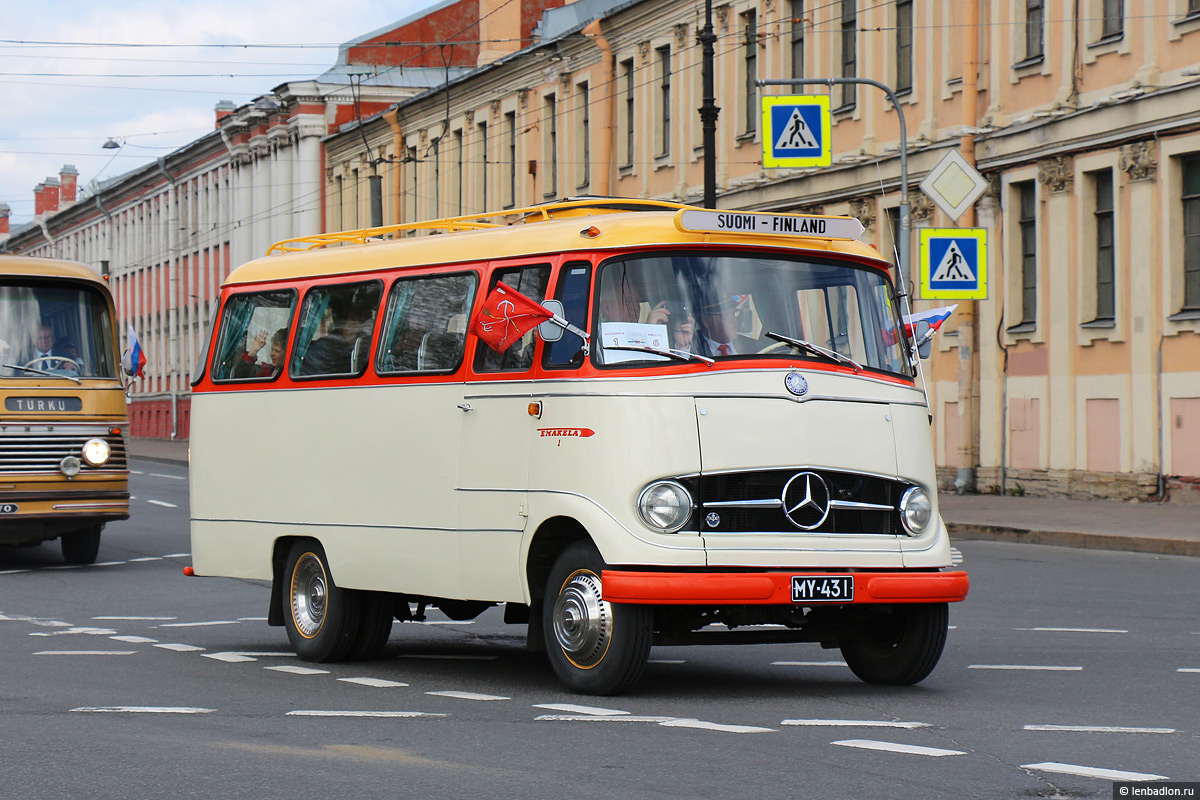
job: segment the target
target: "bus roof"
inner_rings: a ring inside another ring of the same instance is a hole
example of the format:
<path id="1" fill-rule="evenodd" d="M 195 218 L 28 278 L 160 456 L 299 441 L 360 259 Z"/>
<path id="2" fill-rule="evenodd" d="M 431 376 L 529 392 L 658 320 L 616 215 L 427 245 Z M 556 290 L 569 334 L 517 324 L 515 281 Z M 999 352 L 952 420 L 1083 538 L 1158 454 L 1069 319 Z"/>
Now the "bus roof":
<path id="1" fill-rule="evenodd" d="M 569 252 L 710 243 L 838 253 L 873 262 L 883 270 L 890 266 L 874 248 L 852 239 L 737 231 L 703 232 L 685 229 L 679 222 L 679 215 L 693 207 L 662 201 L 608 200 L 569 201 L 496 213 L 314 236 L 284 241 L 272 247 L 272 254 L 246 263 L 229 274 L 225 284 L 245 284 L 409 267 L 491 260 L 505 258 L 547 256 Z M 405 230 L 436 229 L 445 234 L 382 239 Z M 510 225 L 495 224 L 487 220 L 519 214 L 523 217 Z M 820 217 L 838 223 L 852 222 L 861 231 L 858 221 L 848 217 Z M 721 214 L 752 216 L 753 212 L 728 211 Z M 806 219 L 798 215 L 770 215 L 783 218 Z"/>
<path id="2" fill-rule="evenodd" d="M 96 271 L 81 263 L 63 260 L 22 256 L 0 255 L 0 277 L 15 276 L 65 278 L 81 280 L 107 285 Z"/>

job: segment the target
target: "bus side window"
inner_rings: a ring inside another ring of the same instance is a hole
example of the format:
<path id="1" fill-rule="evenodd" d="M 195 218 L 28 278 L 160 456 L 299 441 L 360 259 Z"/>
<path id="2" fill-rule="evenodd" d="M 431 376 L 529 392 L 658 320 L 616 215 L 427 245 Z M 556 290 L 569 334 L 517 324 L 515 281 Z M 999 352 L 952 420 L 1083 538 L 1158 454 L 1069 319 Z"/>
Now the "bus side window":
<path id="1" fill-rule="evenodd" d="M 213 381 L 273 380 L 282 370 L 297 293 L 293 289 L 272 292 L 239 294 L 232 296 L 225 302 L 211 373 Z"/>
<path id="2" fill-rule="evenodd" d="M 591 265 L 588 261 L 566 263 L 561 269 L 555 298 L 563 303 L 565 319 L 582 330 L 587 330 L 587 315 L 590 292 Z M 543 360 L 544 366 L 548 368 L 561 368 L 578 367 L 583 361 L 582 347 L 584 342 L 580 336 L 565 330 L 562 337 L 545 348 Z"/>
<path id="3" fill-rule="evenodd" d="M 526 371 L 532 368 L 536 338 L 536 329 L 529 331 L 502 353 L 497 353 L 484 343 L 477 343 L 474 364 L 474 372 Z M 544 299 L 551 269 L 549 264 L 540 264 L 498 268 L 492 274 L 488 293 L 501 281 L 539 304 Z"/>
<path id="4" fill-rule="evenodd" d="M 398 279 L 393 285 L 389 297 L 376 360 L 376 371 L 382 375 L 412 372 L 444 372 L 456 370 L 462 362 L 469 316 L 478 279 L 475 273 L 467 273 Z"/>
<path id="5" fill-rule="evenodd" d="M 313 287 L 305 296 L 291 362 L 292 377 L 311 377 L 335 375 L 362 375 L 369 361 L 370 344 L 382 291 L 382 284 L 379 280 L 361 283 Z"/>

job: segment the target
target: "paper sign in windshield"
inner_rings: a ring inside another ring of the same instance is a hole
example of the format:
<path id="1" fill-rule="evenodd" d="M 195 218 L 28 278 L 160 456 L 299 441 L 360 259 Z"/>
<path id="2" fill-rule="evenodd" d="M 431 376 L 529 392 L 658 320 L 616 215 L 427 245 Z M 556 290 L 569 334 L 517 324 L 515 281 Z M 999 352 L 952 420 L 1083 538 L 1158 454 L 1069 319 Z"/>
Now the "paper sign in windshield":
<path id="1" fill-rule="evenodd" d="M 629 361 L 662 361 L 669 360 L 667 356 L 627 349 L 616 349 L 625 347 L 664 350 L 670 347 L 666 325 L 626 322 L 603 322 L 601 326 L 602 345 L 604 349 L 604 364 L 611 364 Z"/>

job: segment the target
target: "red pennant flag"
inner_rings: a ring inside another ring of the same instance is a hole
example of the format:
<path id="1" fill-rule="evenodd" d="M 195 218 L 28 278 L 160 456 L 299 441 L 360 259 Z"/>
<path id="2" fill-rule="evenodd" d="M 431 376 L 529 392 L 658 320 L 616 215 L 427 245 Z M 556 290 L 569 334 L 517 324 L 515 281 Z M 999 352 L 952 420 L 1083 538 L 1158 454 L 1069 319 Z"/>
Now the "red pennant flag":
<path id="1" fill-rule="evenodd" d="M 552 313 L 538 303 L 501 282 L 496 285 L 472 324 L 472 332 L 497 352 L 503 352 L 524 334 L 544 321 L 553 317 Z"/>

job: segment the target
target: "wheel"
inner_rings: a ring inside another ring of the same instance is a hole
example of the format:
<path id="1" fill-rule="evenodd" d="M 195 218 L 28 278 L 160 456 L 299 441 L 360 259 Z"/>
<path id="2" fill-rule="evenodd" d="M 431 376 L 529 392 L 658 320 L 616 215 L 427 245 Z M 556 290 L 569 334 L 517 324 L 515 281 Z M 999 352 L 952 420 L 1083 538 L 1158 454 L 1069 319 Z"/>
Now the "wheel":
<path id="1" fill-rule="evenodd" d="M 288 637 L 298 656 L 306 661 L 331 662 L 344 660 L 355 643 L 360 621 L 361 599 L 358 593 L 338 588 L 334 582 L 322 547 L 315 541 L 297 541 L 291 548 L 283 575 L 285 583 L 282 595 L 284 621 Z"/>
<path id="2" fill-rule="evenodd" d="M 868 622 L 858 637 L 842 643 L 841 650 L 846 662 L 855 675 L 865 682 L 886 685 L 911 685 L 919 682 L 929 675 L 939 660 L 945 644 L 948 622 L 948 604 L 936 604 L 895 605 L 891 612 Z"/>
<path id="3" fill-rule="evenodd" d="M 62 534 L 60 538 L 61 549 L 64 560 L 68 563 L 82 565 L 94 563 L 97 556 L 103 524 L 97 524 L 84 529 Z"/>
<path id="4" fill-rule="evenodd" d="M 353 661 L 377 659 L 386 646 L 390 635 L 394 615 L 393 608 L 394 601 L 390 593 L 361 591 L 351 593 L 358 595 L 361 606 L 359 622 L 347 659 Z"/>
<path id="5" fill-rule="evenodd" d="M 649 607 L 629 604 L 612 604 L 602 599 L 601 574 L 605 564 L 592 542 L 575 542 L 563 551 L 551 570 L 542 607 L 542 624 L 548 657 L 557 676 L 572 690 L 583 694 L 608 695 L 620 693 L 632 686 L 643 674 L 651 644 L 653 614 Z"/>

